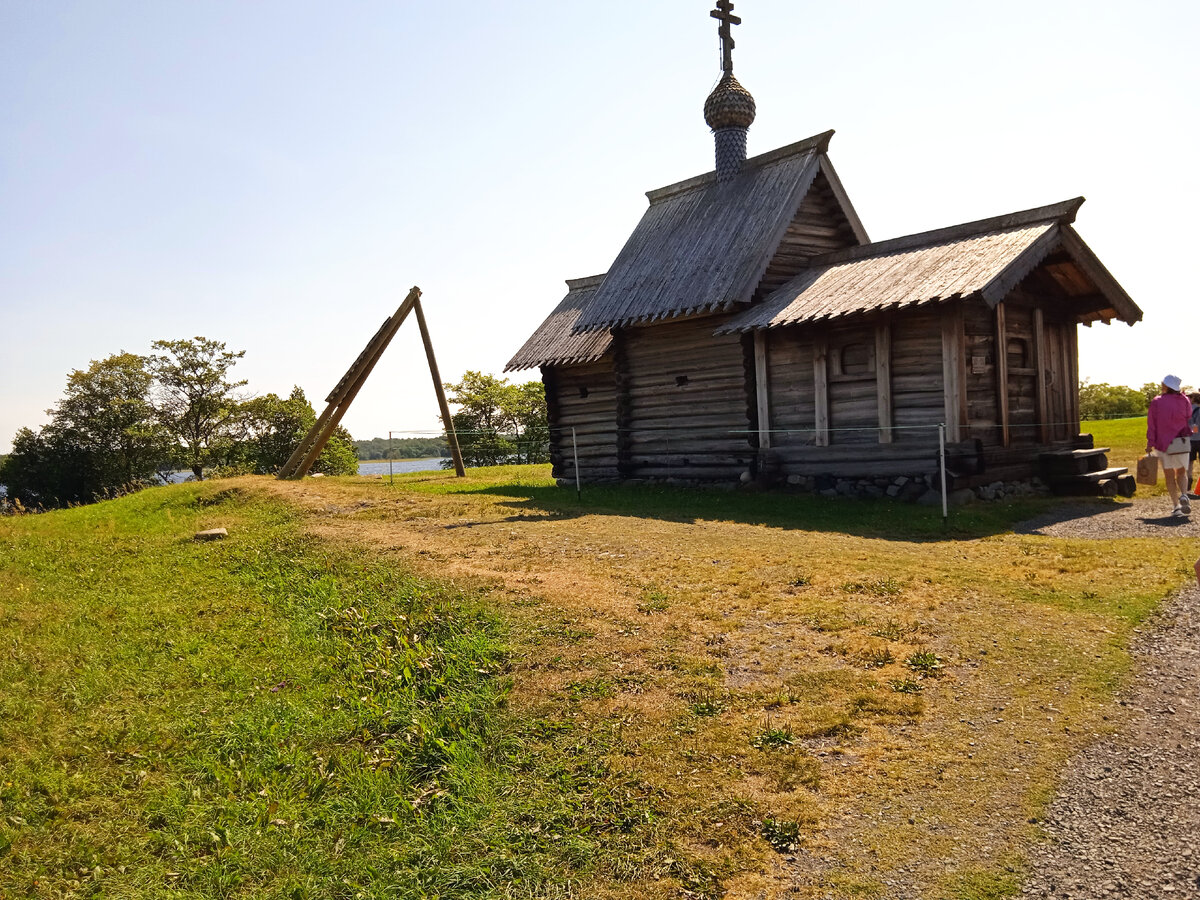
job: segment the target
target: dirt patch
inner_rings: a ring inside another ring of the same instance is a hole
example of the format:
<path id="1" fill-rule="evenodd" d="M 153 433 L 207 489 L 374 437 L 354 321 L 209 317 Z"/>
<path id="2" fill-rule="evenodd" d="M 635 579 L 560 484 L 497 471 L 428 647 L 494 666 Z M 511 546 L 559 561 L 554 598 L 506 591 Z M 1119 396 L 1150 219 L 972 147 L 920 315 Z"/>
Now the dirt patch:
<path id="1" fill-rule="evenodd" d="M 650 784 L 662 799 L 664 831 L 711 862 L 734 899 L 988 896 L 975 888 L 1014 880 L 1065 761 L 1107 731 L 1114 708 L 1103 684 L 1123 671 L 1129 605 L 1159 599 L 1179 583 L 1180 541 L 1149 564 L 1132 549 L 1081 540 L 1069 544 L 1042 538 L 1060 524 L 1089 525 L 1079 514 L 1032 526 L 1023 534 L 940 542 L 866 538 L 848 532 L 604 512 L 542 509 L 518 488 L 432 492 L 327 480 L 271 486 L 308 512 L 309 528 L 326 537 L 375 547 L 428 575 L 478 582 L 514 627 L 513 704 L 521 713 L 614 727 L 622 735 L 611 767 Z M 938 677 L 923 678 L 907 661 L 919 650 L 945 661 Z M 1163 501 L 1121 506 L 1151 514 Z M 1081 503 L 1088 514 L 1113 508 Z"/>

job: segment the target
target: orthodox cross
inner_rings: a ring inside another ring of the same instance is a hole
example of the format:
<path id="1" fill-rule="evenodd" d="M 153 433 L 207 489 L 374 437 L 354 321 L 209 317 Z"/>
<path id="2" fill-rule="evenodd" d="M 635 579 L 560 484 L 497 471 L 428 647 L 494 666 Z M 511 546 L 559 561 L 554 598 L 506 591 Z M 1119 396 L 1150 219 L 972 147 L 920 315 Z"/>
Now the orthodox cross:
<path id="1" fill-rule="evenodd" d="M 741 19 L 733 14 L 733 0 L 716 0 L 717 9 L 711 11 L 709 15 L 721 21 L 719 32 L 722 48 L 722 67 L 724 72 L 732 74 L 732 51 L 735 44 L 731 34 L 730 26 L 741 24 Z"/>

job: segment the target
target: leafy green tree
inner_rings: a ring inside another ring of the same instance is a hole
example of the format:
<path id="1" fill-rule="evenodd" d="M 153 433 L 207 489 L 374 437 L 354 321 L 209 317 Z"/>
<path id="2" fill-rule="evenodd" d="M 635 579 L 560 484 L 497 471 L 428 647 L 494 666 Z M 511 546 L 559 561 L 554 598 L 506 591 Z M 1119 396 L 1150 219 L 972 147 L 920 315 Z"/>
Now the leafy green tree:
<path id="1" fill-rule="evenodd" d="M 150 397 L 151 379 L 144 357 L 122 352 L 91 364 L 87 370 L 75 370 L 69 375 L 64 396 L 49 413 L 52 421 L 39 433 L 26 428 L 17 433 L 12 454 L 5 464 L 2 479 L 12 494 L 28 505 L 57 506 L 91 501 L 104 496 L 111 496 L 150 482 L 173 449 L 170 437 L 158 422 Z"/>
<path id="2" fill-rule="evenodd" d="M 1140 392 L 1146 400 L 1141 412 L 1145 413 L 1148 408 L 1150 402 L 1161 392 L 1162 386 L 1160 382 L 1147 382 L 1140 387 Z"/>
<path id="3" fill-rule="evenodd" d="M 494 465 L 509 462 L 531 462 L 548 458 L 548 434 L 547 413 L 543 385 L 538 381 L 513 386 L 507 379 L 468 370 L 458 384 L 447 384 L 448 400 L 459 409 L 452 417 L 465 464 L 472 466 Z"/>
<path id="4" fill-rule="evenodd" d="M 528 463 L 549 461 L 549 437 L 548 414 L 543 383 L 539 381 L 531 381 L 523 384 L 509 386 L 506 398 L 506 406 L 516 440 L 518 460 Z"/>
<path id="5" fill-rule="evenodd" d="M 1154 385 L 1146 385 L 1139 389 L 1102 383 L 1092 383 L 1084 378 L 1079 389 L 1080 418 L 1087 420 L 1134 417 L 1146 414 L 1148 403 L 1146 388 L 1153 388 L 1152 396 L 1158 394 L 1158 387 Z"/>
<path id="6" fill-rule="evenodd" d="M 240 402 L 237 392 L 247 382 L 231 380 L 229 372 L 246 351 L 227 351 L 225 343 L 199 336 L 192 339 L 153 342 L 153 348 L 161 352 L 149 357 L 149 366 L 158 387 L 158 411 L 160 420 L 176 440 L 180 459 L 198 480 L 202 480 L 204 467 L 214 462 L 226 461 L 229 447 L 235 440 Z"/>
<path id="7" fill-rule="evenodd" d="M 356 440 L 355 445 L 359 460 L 376 460 L 438 457 L 447 457 L 449 453 L 444 435 L 425 437 L 402 437 L 390 439 L 378 437 L 367 440 Z"/>
<path id="8" fill-rule="evenodd" d="M 241 433 L 241 439 L 235 442 L 236 454 L 247 470 L 259 474 L 273 474 L 281 468 L 316 421 L 316 413 L 299 386 L 295 386 L 288 398 L 283 399 L 272 393 L 246 401 L 241 404 L 234 419 Z M 313 471 L 329 475 L 357 475 L 358 459 L 353 440 L 347 430 L 338 426 L 313 466 Z"/>
<path id="9" fill-rule="evenodd" d="M 472 370 L 466 372 L 459 383 L 446 385 L 448 400 L 459 408 L 452 417 L 465 465 L 476 467 L 494 465 L 506 462 L 514 455 L 516 447 L 506 435 L 511 429 L 511 422 L 507 406 L 508 384 L 506 379 Z"/>

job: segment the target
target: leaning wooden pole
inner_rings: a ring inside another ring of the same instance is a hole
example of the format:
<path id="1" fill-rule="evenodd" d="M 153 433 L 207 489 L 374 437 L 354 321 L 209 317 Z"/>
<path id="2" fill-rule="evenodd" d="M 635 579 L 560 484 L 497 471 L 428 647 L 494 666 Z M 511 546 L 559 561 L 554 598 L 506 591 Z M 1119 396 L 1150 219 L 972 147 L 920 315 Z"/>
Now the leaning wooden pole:
<path id="1" fill-rule="evenodd" d="M 300 478 L 307 473 L 323 449 L 377 362 L 420 296 L 420 289 L 414 286 L 393 315 L 386 320 L 328 397 L 326 408 L 276 476 L 281 479 Z"/>
<path id="2" fill-rule="evenodd" d="M 423 313 L 419 298 L 415 303 L 415 312 L 441 413 L 449 447 L 458 477 L 465 477 L 465 469 L 452 418 L 439 374 L 431 340 Z"/>

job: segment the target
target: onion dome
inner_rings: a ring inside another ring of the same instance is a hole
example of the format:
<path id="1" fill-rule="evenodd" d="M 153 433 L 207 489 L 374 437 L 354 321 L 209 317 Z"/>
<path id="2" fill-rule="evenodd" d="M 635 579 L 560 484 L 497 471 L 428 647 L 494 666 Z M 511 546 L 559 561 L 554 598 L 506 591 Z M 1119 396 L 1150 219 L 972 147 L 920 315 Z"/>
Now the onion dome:
<path id="1" fill-rule="evenodd" d="M 737 80 L 731 71 L 726 71 L 703 105 L 705 119 L 710 128 L 715 131 L 728 128 L 748 128 L 755 120 L 756 106 L 753 97 Z"/>

